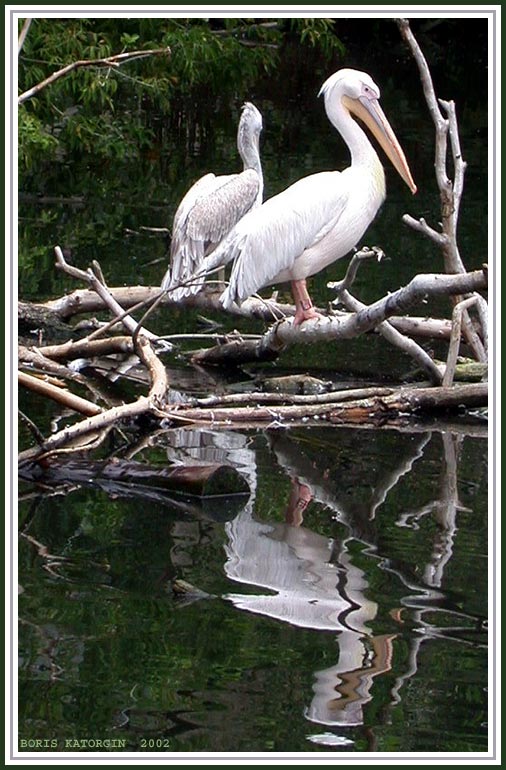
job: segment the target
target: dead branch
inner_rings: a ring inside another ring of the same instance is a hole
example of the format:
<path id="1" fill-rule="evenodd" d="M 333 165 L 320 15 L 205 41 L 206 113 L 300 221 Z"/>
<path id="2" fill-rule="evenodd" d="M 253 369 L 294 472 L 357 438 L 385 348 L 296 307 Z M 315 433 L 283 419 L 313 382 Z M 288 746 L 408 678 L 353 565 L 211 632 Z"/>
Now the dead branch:
<path id="1" fill-rule="evenodd" d="M 457 225 L 466 167 L 466 163 L 462 157 L 454 102 L 437 99 L 428 65 L 406 19 L 398 19 L 397 23 L 402 36 L 410 49 L 418 67 L 425 97 L 436 131 L 435 167 L 436 179 L 440 193 L 442 224 L 442 233 L 438 233 L 427 225 L 422 218 L 418 222 L 408 215 L 403 216 L 405 223 L 427 236 L 442 248 L 446 273 L 464 273 L 466 269 L 461 258 L 457 242 Z M 487 349 L 478 335 L 466 310 L 462 318 L 462 326 L 464 334 L 478 361 L 487 361 Z M 452 182 L 447 171 L 447 142 L 449 134 L 454 172 L 454 178 Z M 485 299 L 478 305 L 480 321 L 486 317 Z M 441 113 L 440 106 L 444 108 L 447 118 Z M 482 336 L 485 337 L 486 332 L 482 324 Z"/>
<path id="2" fill-rule="evenodd" d="M 111 310 L 116 320 L 120 320 L 124 326 L 132 335 L 140 332 L 149 339 L 156 340 L 157 336 L 139 326 L 135 319 L 128 315 L 121 306 L 114 298 L 105 284 L 101 271 L 97 263 L 94 264 L 95 273 L 90 269 L 85 271 L 68 264 L 65 259 L 61 247 L 55 247 L 56 263 L 57 268 L 78 279 L 87 282 L 103 301 L 106 306 Z"/>
<path id="3" fill-rule="evenodd" d="M 477 302 L 478 295 L 475 294 L 460 302 L 454 306 L 452 317 L 452 331 L 447 358 L 447 362 L 443 382 L 443 387 L 451 387 L 454 377 L 460 343 L 463 314 L 466 309 Z"/>
<path id="4" fill-rule="evenodd" d="M 67 320 L 78 314 L 97 312 L 104 309 L 104 303 L 94 292 L 87 290 L 76 290 L 71 293 L 44 303 L 26 306 L 49 312 L 58 320 Z M 408 317 L 390 317 L 389 322 L 402 333 L 421 338 L 435 338 L 445 340 L 450 339 L 451 327 L 451 320 L 410 316 Z M 252 318 L 271 322 L 275 319 L 294 316 L 295 311 L 292 305 L 278 303 L 273 300 L 260 300 L 256 298 L 250 298 L 241 305 L 231 308 L 229 312 L 237 316 Z M 146 286 L 132 286 L 128 287 L 109 287 L 109 292 L 120 305 L 128 310 L 148 304 L 157 298 L 160 292 L 159 288 Z M 185 299 L 185 307 L 192 307 L 207 311 L 222 311 L 218 292 L 205 290 L 199 294 Z M 165 306 L 175 305 L 166 295 L 161 304 Z M 169 339 L 173 340 L 173 335 L 169 335 Z M 322 313 L 325 309 L 319 308 Z"/>
<path id="5" fill-rule="evenodd" d="M 24 21 L 18 40 L 18 57 L 22 49 L 32 21 L 32 19 L 27 17 Z"/>
<path id="6" fill-rule="evenodd" d="M 39 447 L 29 449 L 23 452 L 19 456 L 20 461 L 33 460 L 39 461 L 63 447 L 70 447 L 74 449 L 81 449 L 89 447 L 89 442 L 97 440 L 97 436 L 104 437 L 107 430 L 125 420 L 130 420 L 138 417 L 142 414 L 152 413 L 158 416 L 166 394 L 167 382 L 165 369 L 152 349 L 150 341 L 141 335 L 137 342 L 137 351 L 141 359 L 148 369 L 152 378 L 152 383 L 148 396 L 142 396 L 133 402 L 110 408 L 63 429 L 52 435 Z"/>
<path id="7" fill-rule="evenodd" d="M 44 436 L 34 422 L 23 412 L 18 408 L 18 414 L 25 423 L 35 439 L 37 443 L 42 444 L 44 440 Z"/>
<path id="8" fill-rule="evenodd" d="M 376 331 L 382 335 L 386 340 L 403 351 L 417 362 L 420 367 L 427 375 L 433 384 L 438 385 L 442 382 L 443 374 L 440 368 L 426 352 L 417 343 L 405 336 L 388 322 L 384 321 L 376 327 Z M 344 279 L 339 282 L 326 283 L 328 288 L 336 290 L 338 299 L 333 304 L 340 300 L 347 309 L 355 313 L 366 310 L 367 306 L 352 295 L 349 290 L 355 279 L 358 269 L 363 260 L 375 257 L 379 261 L 383 258 L 383 252 L 375 246 L 371 249 L 364 247 L 354 254 L 348 266 Z"/>
<path id="9" fill-rule="evenodd" d="M 33 303 L 18 301 L 18 334 L 23 335 L 33 334 L 37 332 L 40 336 L 43 330 L 49 330 L 52 337 L 67 339 L 72 330 L 58 312 L 53 311 L 50 307 L 40 303 Z"/>
<path id="10" fill-rule="evenodd" d="M 112 408 L 63 429 L 52 435 L 38 448 L 31 448 L 20 453 L 19 461 L 34 460 L 40 461 L 47 456 L 68 445 L 77 450 L 88 449 L 95 437 L 125 419 L 133 419 L 144 413 L 148 412 L 150 408 L 150 401 L 148 397 L 142 395 L 137 401 Z"/>
<path id="11" fill-rule="evenodd" d="M 71 72 L 80 68 L 87 67 L 98 67 L 117 68 L 122 64 L 128 61 L 145 58 L 150 56 L 165 55 L 169 56 L 171 52 L 170 48 L 166 47 L 157 49 L 132 51 L 114 55 L 110 57 L 75 61 L 56 71 L 47 78 L 21 94 L 18 98 L 18 105 L 23 103 L 37 94 L 45 88 Z"/>
<path id="12" fill-rule="evenodd" d="M 134 353 L 134 347 L 131 337 L 119 336 L 98 340 L 92 340 L 85 338 L 81 340 L 75 341 L 70 340 L 62 344 L 56 345 L 39 346 L 36 350 L 45 357 L 53 359 L 70 361 L 77 358 L 116 354 L 124 354 L 128 355 Z"/>
<path id="13" fill-rule="evenodd" d="M 18 348 L 18 362 L 21 369 L 28 368 L 32 372 L 36 372 L 46 374 L 76 383 L 85 387 L 97 398 L 101 399 L 106 405 L 111 405 L 110 399 L 107 394 L 102 391 L 95 381 L 85 376 L 80 372 L 56 362 L 42 354 L 40 350 L 36 348 L 27 348 L 20 345 Z"/>
<path id="14" fill-rule="evenodd" d="M 440 241 L 445 258 L 445 268 L 448 273 L 465 272 L 465 267 L 461 259 L 456 242 L 457 218 L 464 173 L 466 165 L 457 149 L 459 150 L 458 133 L 453 102 L 444 102 L 449 108 L 452 119 L 452 129 L 455 169 L 458 180 L 457 189 L 459 197 L 455 199 L 455 189 L 448 175 L 446 166 L 447 156 L 447 139 L 449 130 L 450 120 L 442 115 L 435 92 L 429 68 L 425 58 L 411 30 L 409 23 L 406 19 L 399 19 L 398 24 L 402 36 L 408 45 L 418 67 L 425 97 L 436 131 L 435 169 L 436 177 L 441 199 L 442 223 L 442 237 Z"/>
<path id="15" fill-rule="evenodd" d="M 62 379 L 67 379 L 83 385 L 87 385 L 87 379 L 78 372 L 54 361 L 42 354 L 38 348 L 29 348 L 19 344 L 18 349 L 18 361 L 21 367 L 32 368 Z"/>
<path id="16" fill-rule="evenodd" d="M 221 406 L 245 404 L 251 406 L 264 405 L 293 404 L 312 405 L 338 403 L 344 401 L 388 395 L 393 392 L 392 388 L 371 387 L 369 388 L 358 388 L 315 394 L 291 394 L 271 392 L 233 393 L 219 396 L 213 395 L 201 398 L 193 398 L 186 403 L 188 407 L 196 406 L 210 408 Z"/>
<path id="17" fill-rule="evenodd" d="M 93 291 L 85 290 L 77 290 L 72 293 L 36 306 L 44 308 L 57 314 L 61 320 L 66 320 L 78 314 L 101 311 L 104 307 L 104 303 Z M 255 298 L 247 298 L 241 306 L 233 309 L 233 314 L 240 317 L 255 318 L 267 321 L 271 321 L 295 314 L 294 306 L 287 304 L 280 304 L 274 301 Z M 109 288 L 109 292 L 122 307 L 130 309 L 137 305 L 153 302 L 159 298 L 162 292 L 159 287 L 132 286 L 124 287 Z M 198 294 L 184 299 L 184 306 L 206 310 L 217 310 L 224 312 L 219 299 L 219 292 L 213 289 L 206 289 Z M 161 300 L 161 304 L 173 306 L 177 304 L 165 294 Z"/>
<path id="18" fill-rule="evenodd" d="M 136 350 L 142 362 L 146 367 L 150 376 L 151 384 L 149 395 L 150 405 L 158 408 L 164 405 L 169 387 L 167 373 L 166 369 L 154 351 L 153 347 L 145 337 L 139 336 L 136 342 Z"/>
<path id="19" fill-rule="evenodd" d="M 451 332 L 451 321 L 444 319 L 435 319 L 428 317 L 405 316 L 403 317 L 391 316 L 389 320 L 390 325 L 405 335 L 417 338 L 430 339 L 449 340 Z"/>
<path id="20" fill-rule="evenodd" d="M 438 385 L 442 383 L 443 375 L 441 369 L 428 354 L 424 349 L 413 340 L 403 334 L 387 321 L 384 321 L 376 327 L 376 331 L 382 335 L 386 340 L 398 348 L 414 360 L 426 374 L 433 384 Z M 347 308 L 356 312 L 365 310 L 367 306 L 353 297 L 350 293 L 346 291 L 341 295 L 341 299 Z"/>

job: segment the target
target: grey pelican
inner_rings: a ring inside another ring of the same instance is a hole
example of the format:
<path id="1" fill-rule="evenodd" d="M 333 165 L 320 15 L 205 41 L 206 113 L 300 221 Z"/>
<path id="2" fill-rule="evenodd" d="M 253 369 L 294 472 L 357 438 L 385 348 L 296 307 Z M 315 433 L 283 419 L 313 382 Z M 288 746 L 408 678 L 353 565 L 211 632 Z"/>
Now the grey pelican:
<path id="1" fill-rule="evenodd" d="M 233 260 L 230 283 L 219 299 L 225 308 L 238 304 L 267 285 L 290 281 L 296 308 L 294 323 L 298 325 L 308 319 L 318 317 L 306 287 L 306 279 L 347 254 L 356 245 L 374 218 L 386 196 L 384 171 L 376 152 L 364 131 L 352 116 L 358 117 L 376 138 L 397 171 L 414 195 L 417 189 L 400 145 L 379 103 L 380 90 L 368 74 L 352 69 L 341 69 L 329 77 L 323 84 L 318 95 L 324 95 L 326 113 L 330 121 L 341 135 L 351 153 L 351 165 L 341 172 L 337 171 L 322 172 L 304 177 L 242 218 L 218 247 L 202 264 L 201 275 Z"/>
<path id="2" fill-rule="evenodd" d="M 200 287 L 186 283 L 201 266 L 205 257 L 210 254 L 244 215 L 262 202 L 263 190 L 263 180 L 259 147 L 259 139 L 262 128 L 262 115 L 252 103 L 246 102 L 243 106 L 237 134 L 237 147 L 245 168 L 241 173 L 217 176 L 212 173 L 204 175 L 188 191 L 179 205 L 174 218 L 170 254 L 170 266 L 162 281 L 162 289 L 172 290 L 171 297 L 175 300 L 198 291 Z"/>

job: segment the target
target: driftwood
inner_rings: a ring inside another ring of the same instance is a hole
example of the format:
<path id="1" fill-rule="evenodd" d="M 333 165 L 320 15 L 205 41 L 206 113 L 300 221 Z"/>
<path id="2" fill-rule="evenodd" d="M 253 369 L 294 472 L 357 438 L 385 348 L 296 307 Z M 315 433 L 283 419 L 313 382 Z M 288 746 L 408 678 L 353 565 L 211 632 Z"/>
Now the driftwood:
<path id="1" fill-rule="evenodd" d="M 18 333 L 21 335 L 32 335 L 39 332 L 39 330 L 50 330 L 52 338 L 59 337 L 68 339 L 71 329 L 59 313 L 46 305 L 38 303 L 18 302 Z"/>
<path id="2" fill-rule="evenodd" d="M 152 342 L 153 335 L 138 334 L 141 327 L 116 301 L 112 301 L 98 266 L 86 272 L 67 266 L 59 249 L 57 255 L 61 267 L 90 283 L 114 314 L 133 331 L 132 345 L 148 371 L 151 384 L 148 396 L 142 396 L 134 402 L 102 410 L 94 405 L 84 407 L 92 416 L 49 437 L 38 446 L 22 453 L 22 460 L 45 458 L 60 450 L 91 448 L 100 443 L 111 428 L 122 422 L 136 420 L 143 415 L 168 424 L 195 423 L 212 425 L 221 424 L 269 422 L 284 424 L 286 420 L 337 419 L 337 411 L 332 418 L 332 408 L 323 403 L 266 405 L 242 406 L 196 408 L 185 405 L 167 406 L 169 386 L 166 369 L 158 357 Z M 468 274 L 448 276 L 432 275 L 415 277 L 407 286 L 368 307 L 363 308 L 352 314 L 308 322 L 298 329 L 289 319 L 276 323 L 260 340 L 244 341 L 258 351 L 266 348 L 271 355 L 292 341 L 302 340 L 309 342 L 322 338 L 339 336 L 347 338 L 374 328 L 383 322 L 389 314 L 404 308 L 424 296 L 427 291 L 439 294 L 486 286 L 486 274 L 483 270 Z M 486 405 L 486 386 L 476 385 L 473 390 L 459 388 L 458 395 L 447 388 L 441 390 L 438 398 L 423 398 L 419 391 L 412 399 L 404 390 L 402 397 L 395 393 L 376 396 L 376 400 L 355 405 L 347 412 L 356 421 L 359 414 L 364 418 L 384 420 L 403 413 L 426 411 L 429 407 L 434 410 L 453 409 L 464 402 L 473 407 Z M 57 359 L 86 353 L 86 347 L 97 350 L 105 341 L 88 339 L 78 343 L 69 343 L 64 346 L 46 346 L 39 352 L 47 358 L 51 352 Z M 223 351 L 232 349 L 230 343 L 214 348 L 221 356 Z M 61 400 L 60 390 L 45 389 L 51 392 Z M 434 365 L 429 374 L 435 369 L 442 380 L 443 372 Z M 255 404 L 256 394 L 249 394 L 250 403 Z M 239 342 L 237 346 L 244 353 L 244 342 Z M 73 398 L 69 397 L 65 402 L 68 407 Z"/>
<path id="3" fill-rule="evenodd" d="M 19 319 L 21 323 L 32 308 L 51 314 L 51 317 L 60 321 L 68 321 L 77 315 L 99 312 L 105 308 L 105 303 L 92 291 L 79 289 L 61 297 L 42 303 L 21 303 L 19 309 Z M 413 337 L 430 338 L 445 340 L 450 338 L 451 324 L 449 320 L 415 316 L 403 317 L 391 316 L 388 322 L 398 330 Z M 252 297 L 245 300 L 240 307 L 235 305 L 228 312 L 234 316 L 262 320 L 269 322 L 294 316 L 295 312 L 293 305 L 284 304 L 271 299 L 262 300 Z M 126 310 L 141 306 L 148 306 L 160 297 L 159 287 L 141 286 L 128 287 L 109 287 L 109 291 L 116 301 Z M 185 299 L 184 306 L 205 311 L 224 311 L 219 301 L 219 293 L 209 286 L 201 292 Z M 160 302 L 162 307 L 173 307 L 176 303 L 165 295 Z M 324 313 L 325 308 L 318 308 L 319 312 Z M 173 339 L 174 335 L 169 335 L 169 339 Z"/>
<path id="4" fill-rule="evenodd" d="M 63 388 L 58 386 L 47 380 L 19 371 L 18 374 L 18 383 L 23 386 L 41 395 L 51 399 L 70 409 L 84 415 L 93 415 L 101 413 L 102 409 L 95 404 L 70 392 Z"/>
<path id="5" fill-rule="evenodd" d="M 157 338 L 154 334 L 145 329 L 132 318 L 114 298 L 106 285 L 100 266 L 96 261 L 92 263 L 92 269 L 85 271 L 79 269 L 67 263 L 65 259 L 61 247 L 55 247 L 56 263 L 57 268 L 78 279 L 87 282 L 93 290 L 103 301 L 106 306 L 110 309 L 114 316 L 114 323 L 120 321 L 128 332 L 134 337 L 140 333 L 152 340 Z"/>
<path id="6" fill-rule="evenodd" d="M 411 387 L 372 389 L 370 395 L 356 399 L 345 400 L 349 392 L 343 391 L 341 399 L 312 403 L 256 405 L 250 406 L 216 406 L 203 408 L 193 407 L 179 407 L 168 414 L 169 419 L 199 424 L 230 426 L 237 423 L 250 424 L 265 423 L 283 425 L 296 420 L 304 422 L 315 420 L 334 422 L 364 422 L 385 421 L 412 414 L 416 415 L 458 411 L 465 407 L 485 407 L 488 402 L 488 386 L 483 383 L 472 383 L 449 388 Z"/>
<path id="7" fill-rule="evenodd" d="M 165 368 L 154 352 L 151 343 L 141 335 L 137 341 L 137 348 L 139 356 L 148 370 L 151 380 L 151 386 L 148 395 L 139 397 L 136 401 L 111 408 L 89 417 L 74 425 L 67 427 L 52 435 L 37 447 L 30 448 L 19 455 L 21 461 L 45 458 L 63 447 L 72 447 L 76 449 L 93 448 L 98 440 L 102 440 L 110 429 L 123 420 L 131 420 L 147 414 L 163 414 L 160 410 L 166 398 L 168 387 L 167 375 Z"/>

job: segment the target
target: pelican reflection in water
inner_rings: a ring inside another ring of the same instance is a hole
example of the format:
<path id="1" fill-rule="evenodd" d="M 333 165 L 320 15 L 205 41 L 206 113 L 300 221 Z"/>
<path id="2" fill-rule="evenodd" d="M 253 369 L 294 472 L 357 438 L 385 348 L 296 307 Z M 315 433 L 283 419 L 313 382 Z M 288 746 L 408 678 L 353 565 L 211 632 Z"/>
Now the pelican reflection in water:
<path id="1" fill-rule="evenodd" d="M 226 525 L 228 543 L 225 547 L 227 558 L 225 572 L 229 578 L 240 583 L 266 589 L 270 593 L 252 594 L 228 593 L 224 598 L 232 602 L 237 608 L 286 622 L 299 627 L 338 632 L 336 638 L 339 650 L 338 663 L 323 671 L 315 672 L 314 696 L 306 714 L 308 720 L 327 725 L 353 726 L 363 724 L 362 706 L 371 699 L 370 690 L 374 676 L 391 668 L 391 637 L 374 637 L 367 624 L 376 617 L 378 606 L 366 596 L 368 584 L 363 571 L 353 564 L 345 542 L 334 541 L 302 526 L 302 512 L 310 500 L 311 492 L 308 486 L 294 479 L 284 523 L 267 523 L 256 521 L 247 509 Z M 368 650 L 368 639 L 373 647 Z"/>

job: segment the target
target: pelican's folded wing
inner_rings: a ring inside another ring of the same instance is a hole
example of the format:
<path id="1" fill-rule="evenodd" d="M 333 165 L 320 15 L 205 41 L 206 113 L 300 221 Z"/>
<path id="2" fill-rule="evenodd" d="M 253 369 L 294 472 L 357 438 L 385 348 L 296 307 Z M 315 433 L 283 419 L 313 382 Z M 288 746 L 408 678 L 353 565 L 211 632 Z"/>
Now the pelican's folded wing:
<path id="1" fill-rule="evenodd" d="M 254 207 L 261 187 L 259 175 L 251 168 L 241 173 L 225 177 L 218 177 L 216 181 L 220 183 L 200 197 L 195 203 L 188 217 L 187 224 L 187 233 L 190 238 L 215 244 L 221 241 L 248 211 Z"/>

